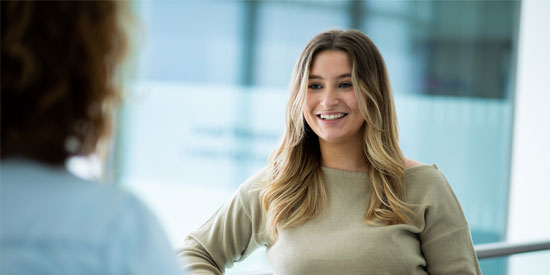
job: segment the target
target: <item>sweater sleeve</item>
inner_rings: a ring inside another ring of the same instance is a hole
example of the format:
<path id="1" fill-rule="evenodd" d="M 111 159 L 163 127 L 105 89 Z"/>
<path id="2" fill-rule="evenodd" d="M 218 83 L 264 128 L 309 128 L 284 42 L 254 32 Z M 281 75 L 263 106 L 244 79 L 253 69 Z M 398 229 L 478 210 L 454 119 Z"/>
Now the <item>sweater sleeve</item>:
<path id="1" fill-rule="evenodd" d="M 445 177 L 439 170 L 435 169 L 428 177 L 422 180 L 430 181 L 429 190 L 426 190 L 426 200 L 424 203 L 424 228 L 420 235 L 421 245 L 422 251 L 426 260 L 428 274 L 481 274 L 476 254 L 473 247 L 469 226 L 464 215 L 458 200 Z"/>
<path id="2" fill-rule="evenodd" d="M 259 175 L 255 175 L 241 186 L 234 196 L 220 208 L 214 214 L 206 223 L 197 230 L 188 235 L 182 247 L 179 251 L 179 255 L 185 264 L 185 270 L 192 274 L 223 274 L 226 268 L 233 266 L 233 263 L 244 259 L 256 249 L 262 245 L 266 245 L 263 213 L 259 203 L 258 190 L 254 190 Z"/>

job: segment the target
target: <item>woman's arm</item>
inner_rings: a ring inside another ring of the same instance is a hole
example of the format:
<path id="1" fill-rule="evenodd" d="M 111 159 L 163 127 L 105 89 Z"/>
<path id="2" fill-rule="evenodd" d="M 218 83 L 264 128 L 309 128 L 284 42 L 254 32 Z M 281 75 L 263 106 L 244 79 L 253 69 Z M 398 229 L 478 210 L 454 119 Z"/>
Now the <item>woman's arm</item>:
<path id="1" fill-rule="evenodd" d="M 266 244 L 264 215 L 259 203 L 258 190 L 255 186 L 259 175 L 257 174 L 245 182 L 231 199 L 226 203 L 202 226 L 187 237 L 185 243 L 178 253 L 184 262 L 185 270 L 193 274 L 223 274 L 226 267 L 231 267 L 233 263 L 244 259 L 259 246 Z"/>
<path id="2" fill-rule="evenodd" d="M 425 225 L 424 230 L 420 233 L 421 246 L 427 265 L 427 270 L 429 274 L 481 274 L 476 254 L 473 246 L 469 227 L 458 200 L 443 174 L 439 170 L 435 169 L 429 180 L 433 181 L 428 191 L 427 200 L 427 206 L 424 212 L 424 219 Z"/>

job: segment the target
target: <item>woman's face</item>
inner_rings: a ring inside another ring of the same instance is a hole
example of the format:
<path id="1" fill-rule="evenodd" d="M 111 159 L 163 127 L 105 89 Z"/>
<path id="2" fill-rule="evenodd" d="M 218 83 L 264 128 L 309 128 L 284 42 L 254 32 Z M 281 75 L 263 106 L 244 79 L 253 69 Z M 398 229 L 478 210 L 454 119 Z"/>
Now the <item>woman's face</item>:
<path id="1" fill-rule="evenodd" d="M 352 72 L 352 66 L 348 54 L 340 50 L 325 50 L 317 54 L 313 61 L 309 74 L 308 89 L 303 108 L 303 114 L 308 124 L 317 135 L 320 143 L 340 144 L 350 142 L 356 142 L 362 140 L 362 132 L 361 130 L 364 120 L 359 110 L 351 76 Z"/>

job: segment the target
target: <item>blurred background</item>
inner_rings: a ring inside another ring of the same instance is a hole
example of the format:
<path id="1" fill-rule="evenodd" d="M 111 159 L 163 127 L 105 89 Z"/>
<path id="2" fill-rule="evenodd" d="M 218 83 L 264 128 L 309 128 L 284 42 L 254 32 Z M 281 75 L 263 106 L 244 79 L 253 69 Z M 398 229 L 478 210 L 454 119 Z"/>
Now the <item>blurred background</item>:
<path id="1" fill-rule="evenodd" d="M 475 245 L 515 239 L 510 234 L 513 180 L 514 136 L 517 129 L 518 63 L 520 59 L 524 1 L 312 1 L 241 1 L 225 0 L 177 1 L 157 0 L 153 1 L 132 1 L 142 27 L 137 30 L 141 46 L 135 59 L 134 75 L 127 87 L 127 101 L 119 117 L 119 127 L 110 171 L 116 182 L 138 194 L 156 213 L 165 227 L 175 247 L 180 246 L 186 234 L 200 226 L 227 200 L 244 180 L 266 165 L 269 153 L 275 149 L 284 132 L 284 112 L 288 94 L 288 86 L 293 66 L 304 46 L 317 33 L 333 28 L 358 29 L 367 34 L 378 46 L 387 64 L 395 98 L 400 126 L 401 144 L 406 156 L 428 163 L 435 163 L 444 172 L 458 197 L 470 224 Z M 540 252 L 516 256 L 529 261 L 499 258 L 480 261 L 483 274 L 535 274 L 547 267 L 550 253 Z M 229 274 L 269 271 L 264 250 L 260 250 L 228 271 Z M 515 230 L 514 235 L 523 236 L 529 232 Z M 534 73 L 550 75 L 548 69 Z M 526 264 L 535 273 L 525 273 Z M 538 126 L 548 132 L 548 126 Z M 548 183 L 535 183 L 547 187 Z"/>

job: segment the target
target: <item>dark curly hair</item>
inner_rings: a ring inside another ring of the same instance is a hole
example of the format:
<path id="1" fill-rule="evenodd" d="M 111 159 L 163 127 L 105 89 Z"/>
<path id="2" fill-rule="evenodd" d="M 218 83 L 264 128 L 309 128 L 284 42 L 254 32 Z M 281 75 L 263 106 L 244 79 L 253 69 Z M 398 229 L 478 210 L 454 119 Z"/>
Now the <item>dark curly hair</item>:
<path id="1" fill-rule="evenodd" d="M 69 157 L 77 155 L 87 155 L 95 151 L 99 141 L 110 134 L 113 107 L 119 103 L 121 96 L 117 81 L 117 75 L 127 47 L 127 36 L 122 19 L 127 9 L 127 3 L 120 1 L 1 1 L 1 158 L 20 156 L 55 165 L 62 165 Z"/>

